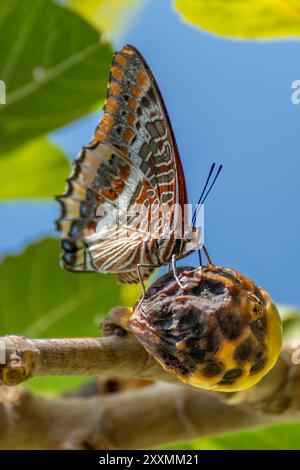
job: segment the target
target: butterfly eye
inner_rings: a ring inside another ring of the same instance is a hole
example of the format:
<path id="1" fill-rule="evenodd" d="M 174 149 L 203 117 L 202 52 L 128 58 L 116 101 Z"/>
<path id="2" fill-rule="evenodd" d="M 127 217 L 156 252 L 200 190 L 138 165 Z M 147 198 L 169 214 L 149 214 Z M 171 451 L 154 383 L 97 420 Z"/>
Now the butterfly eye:
<path id="1" fill-rule="evenodd" d="M 192 240 L 194 238 L 194 234 L 192 230 L 188 230 L 190 231 L 185 232 L 184 237 L 185 240 Z"/>
<path id="2" fill-rule="evenodd" d="M 199 229 L 196 228 L 196 227 L 192 227 L 184 233 L 184 239 L 188 241 L 190 241 L 197 240 L 199 237 Z"/>

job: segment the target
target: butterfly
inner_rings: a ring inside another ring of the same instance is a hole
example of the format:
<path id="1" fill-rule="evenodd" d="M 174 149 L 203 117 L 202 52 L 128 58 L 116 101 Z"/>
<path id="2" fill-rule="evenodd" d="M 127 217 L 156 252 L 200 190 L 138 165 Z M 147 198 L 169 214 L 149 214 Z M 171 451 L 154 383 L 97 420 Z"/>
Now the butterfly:
<path id="1" fill-rule="evenodd" d="M 115 273 L 120 283 L 143 283 L 158 267 L 172 263 L 174 273 L 176 277 L 176 260 L 184 257 L 200 247 L 200 229 L 195 226 L 187 227 L 185 208 L 188 204 L 186 184 L 181 161 L 172 126 L 159 88 L 145 60 L 135 47 L 127 44 L 113 56 L 103 117 L 90 143 L 82 149 L 75 161 L 64 195 L 57 198 L 62 208 L 62 213 L 57 225 L 62 234 L 61 245 L 64 251 L 61 258 L 63 268 L 75 272 L 85 272 Z M 202 196 L 208 184 L 208 177 Z"/>

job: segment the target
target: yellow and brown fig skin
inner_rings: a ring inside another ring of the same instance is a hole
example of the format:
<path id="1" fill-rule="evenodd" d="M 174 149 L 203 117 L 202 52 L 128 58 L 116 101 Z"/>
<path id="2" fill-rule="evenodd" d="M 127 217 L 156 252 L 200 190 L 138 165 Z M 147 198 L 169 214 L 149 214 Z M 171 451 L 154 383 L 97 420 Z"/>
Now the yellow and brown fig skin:
<path id="1" fill-rule="evenodd" d="M 280 353 L 282 338 L 281 320 L 275 305 L 267 293 L 248 278 L 232 269 L 209 265 L 201 268 L 178 268 L 178 276 L 184 289 L 180 288 L 172 273 L 168 273 L 153 284 L 148 290 L 140 307 L 135 307 L 130 318 L 130 329 L 142 343 L 148 352 L 156 358 L 164 369 L 175 374 L 181 381 L 203 389 L 225 392 L 239 391 L 254 386 L 274 366 Z"/>

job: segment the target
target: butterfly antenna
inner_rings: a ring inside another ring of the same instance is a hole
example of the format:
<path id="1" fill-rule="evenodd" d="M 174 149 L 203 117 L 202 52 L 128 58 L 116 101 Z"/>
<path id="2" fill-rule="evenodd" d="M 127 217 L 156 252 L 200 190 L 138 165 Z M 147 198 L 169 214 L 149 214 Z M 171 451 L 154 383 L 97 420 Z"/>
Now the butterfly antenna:
<path id="1" fill-rule="evenodd" d="M 213 171 L 215 167 L 215 163 L 214 163 L 211 168 L 203 190 L 197 204 L 197 208 L 195 210 L 192 220 L 192 226 L 195 227 L 195 224 L 199 208 L 199 205 L 205 204 L 204 203 L 212 189 L 224 165 L 220 165 L 214 178 L 210 186 L 205 195 L 204 194 L 209 182 Z"/>
<path id="2" fill-rule="evenodd" d="M 207 187 L 210 180 L 210 179 L 215 167 L 215 163 L 213 163 L 211 167 L 207 178 L 203 189 L 201 194 L 198 200 L 197 205 L 197 206 L 199 205 Z M 197 207 L 196 210 L 194 212 L 192 219 L 192 224 L 194 227 L 194 223 L 196 218 L 197 212 Z"/>
<path id="3" fill-rule="evenodd" d="M 223 167 L 223 165 L 220 165 L 214 178 L 205 196 L 201 202 L 201 204 L 203 204 L 207 198 L 215 183 Z"/>

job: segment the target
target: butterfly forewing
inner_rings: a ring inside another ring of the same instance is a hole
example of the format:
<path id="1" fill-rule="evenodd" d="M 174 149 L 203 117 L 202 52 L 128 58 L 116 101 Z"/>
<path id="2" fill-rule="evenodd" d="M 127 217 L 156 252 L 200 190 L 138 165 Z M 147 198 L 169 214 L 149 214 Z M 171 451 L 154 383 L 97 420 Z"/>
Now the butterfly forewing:
<path id="1" fill-rule="evenodd" d="M 155 227 L 159 227 L 159 235 L 178 224 L 176 212 L 167 210 L 178 203 L 182 208 L 187 201 L 185 181 L 178 151 L 171 125 L 159 89 L 149 68 L 139 52 L 131 46 L 126 46 L 114 55 L 109 78 L 107 98 L 104 108 L 104 115 L 89 146 L 84 147 L 75 161 L 72 173 L 68 180 L 66 193 L 58 199 L 62 206 L 62 215 L 58 222 L 58 226 L 62 232 L 62 246 L 65 251 L 62 258 L 62 263 L 65 268 L 74 271 L 93 271 L 119 273 L 121 282 L 139 282 L 135 267 L 139 264 L 155 265 L 160 263 L 157 254 L 157 242 L 149 236 Z M 165 257 L 167 261 L 175 240 L 165 241 Z M 144 278 L 148 277 L 154 268 L 144 270 Z M 160 227 L 161 219 L 165 223 Z"/>

